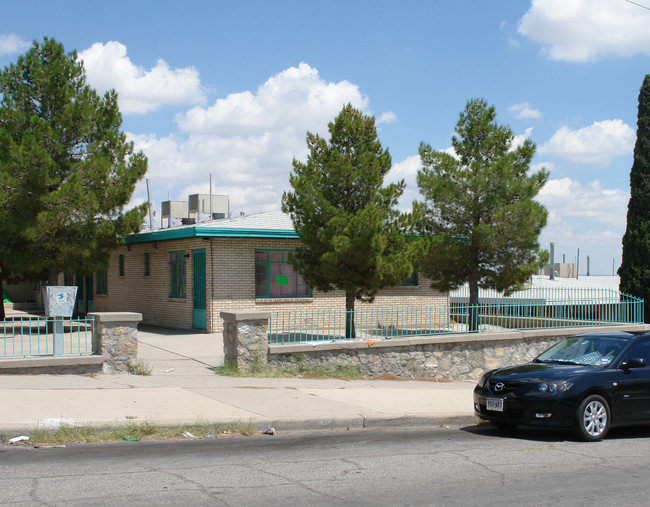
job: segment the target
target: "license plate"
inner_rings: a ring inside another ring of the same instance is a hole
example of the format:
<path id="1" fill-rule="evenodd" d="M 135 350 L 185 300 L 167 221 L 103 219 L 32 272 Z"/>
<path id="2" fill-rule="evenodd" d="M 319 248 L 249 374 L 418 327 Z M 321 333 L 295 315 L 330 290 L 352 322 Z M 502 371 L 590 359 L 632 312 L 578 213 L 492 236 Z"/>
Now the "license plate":
<path id="1" fill-rule="evenodd" d="M 490 411 L 504 412 L 504 399 L 502 398 L 487 398 L 486 401 L 486 409 Z"/>

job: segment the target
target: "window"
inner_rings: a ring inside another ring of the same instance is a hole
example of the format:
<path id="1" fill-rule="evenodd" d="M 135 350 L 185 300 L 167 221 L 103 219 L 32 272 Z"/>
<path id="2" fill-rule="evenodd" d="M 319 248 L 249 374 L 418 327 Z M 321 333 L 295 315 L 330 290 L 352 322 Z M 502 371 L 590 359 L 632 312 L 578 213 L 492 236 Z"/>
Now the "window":
<path id="1" fill-rule="evenodd" d="M 124 255 L 122 254 L 120 255 L 119 256 L 119 275 L 120 277 L 124 277 L 125 275 L 124 263 L 125 263 Z"/>
<path id="2" fill-rule="evenodd" d="M 101 269 L 97 271 L 97 285 L 96 294 L 107 294 L 107 269 Z"/>
<path id="3" fill-rule="evenodd" d="M 171 290 L 170 297 L 175 298 L 185 298 L 185 276 L 186 270 L 185 255 L 185 251 L 175 251 L 170 253 Z"/>
<path id="4" fill-rule="evenodd" d="M 646 362 L 646 364 L 650 365 L 650 340 L 646 340 L 633 345 L 627 354 L 627 359 L 636 358 L 643 358 Z"/>
<path id="5" fill-rule="evenodd" d="M 149 254 L 148 252 L 144 254 L 144 276 L 150 276 L 150 252 Z"/>
<path id="6" fill-rule="evenodd" d="M 260 298 L 311 297 L 311 290 L 304 282 L 302 276 L 294 271 L 292 266 L 287 263 L 288 255 L 290 251 L 282 250 L 255 250 L 255 297 Z"/>
<path id="7" fill-rule="evenodd" d="M 418 281 L 417 272 L 414 271 L 409 277 L 404 278 L 404 279 L 400 285 L 401 286 L 416 286 L 418 285 Z"/>

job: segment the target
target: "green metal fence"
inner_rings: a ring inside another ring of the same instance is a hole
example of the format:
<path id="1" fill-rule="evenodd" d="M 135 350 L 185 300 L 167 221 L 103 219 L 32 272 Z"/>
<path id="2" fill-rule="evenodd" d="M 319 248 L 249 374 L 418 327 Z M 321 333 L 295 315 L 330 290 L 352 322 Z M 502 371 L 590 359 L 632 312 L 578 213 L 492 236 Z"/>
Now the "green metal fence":
<path id="1" fill-rule="evenodd" d="M 449 306 L 393 309 L 377 308 L 355 310 L 351 315 L 344 310 L 289 312 L 279 312 L 272 315 L 269 327 L 269 343 L 287 343 L 357 339 L 374 340 L 391 338 L 505 330 L 546 329 L 555 328 L 635 324 L 643 322 L 643 300 L 609 289 L 549 289 L 521 291 L 508 297 L 496 294 L 480 296 L 478 305 L 468 305 L 468 298 L 460 293 L 449 297 Z M 353 323 L 353 331 L 350 325 L 346 328 L 346 320 Z"/>
<path id="2" fill-rule="evenodd" d="M 95 354 L 93 335 L 94 331 L 94 319 L 80 318 L 64 318 L 22 317 L 0 321 L 0 358 L 11 358 L 37 356 L 65 355 L 70 356 Z"/>

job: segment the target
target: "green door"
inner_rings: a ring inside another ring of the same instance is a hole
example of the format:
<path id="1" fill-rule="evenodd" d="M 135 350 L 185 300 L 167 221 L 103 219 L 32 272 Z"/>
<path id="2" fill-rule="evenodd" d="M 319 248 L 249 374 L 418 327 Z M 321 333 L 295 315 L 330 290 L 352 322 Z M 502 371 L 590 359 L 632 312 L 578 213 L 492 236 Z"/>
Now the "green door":
<path id="1" fill-rule="evenodd" d="M 91 275 L 85 278 L 78 274 L 76 276 L 78 289 L 76 298 L 77 306 L 77 314 L 84 316 L 89 312 L 93 311 L 94 294 L 93 293 L 93 276 Z"/>
<path id="2" fill-rule="evenodd" d="M 193 250 L 193 327 L 199 329 L 207 329 L 206 297 L 206 254 L 204 249 Z"/>
<path id="3" fill-rule="evenodd" d="M 84 284 L 82 275 L 77 274 L 76 276 L 78 289 L 76 298 L 77 302 L 77 315 L 85 315 L 84 298 Z"/>
<path id="4" fill-rule="evenodd" d="M 86 279 L 85 285 L 86 287 L 86 302 L 85 300 L 86 306 L 86 313 L 94 311 L 94 295 L 93 290 L 94 292 L 93 281 L 93 275 L 89 275 Z"/>

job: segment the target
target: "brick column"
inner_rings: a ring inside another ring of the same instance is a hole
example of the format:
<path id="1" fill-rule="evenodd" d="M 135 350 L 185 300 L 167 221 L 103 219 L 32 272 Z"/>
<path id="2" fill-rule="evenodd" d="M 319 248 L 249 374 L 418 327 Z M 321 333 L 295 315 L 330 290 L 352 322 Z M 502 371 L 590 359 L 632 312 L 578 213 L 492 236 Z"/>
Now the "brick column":
<path id="1" fill-rule="evenodd" d="M 245 311 L 221 312 L 220 315 L 224 322 L 223 339 L 225 362 L 234 364 L 239 369 L 247 370 L 257 367 L 263 367 L 267 366 L 268 346 L 268 325 L 271 314 L 267 312 Z"/>
<path id="2" fill-rule="evenodd" d="M 94 335 L 95 353 L 104 357 L 103 373 L 125 373 L 129 372 L 128 364 L 137 360 L 138 347 L 137 334 L 137 325 L 142 319 L 142 314 L 130 312 L 96 312 L 88 314 L 88 318 L 95 318 Z"/>

